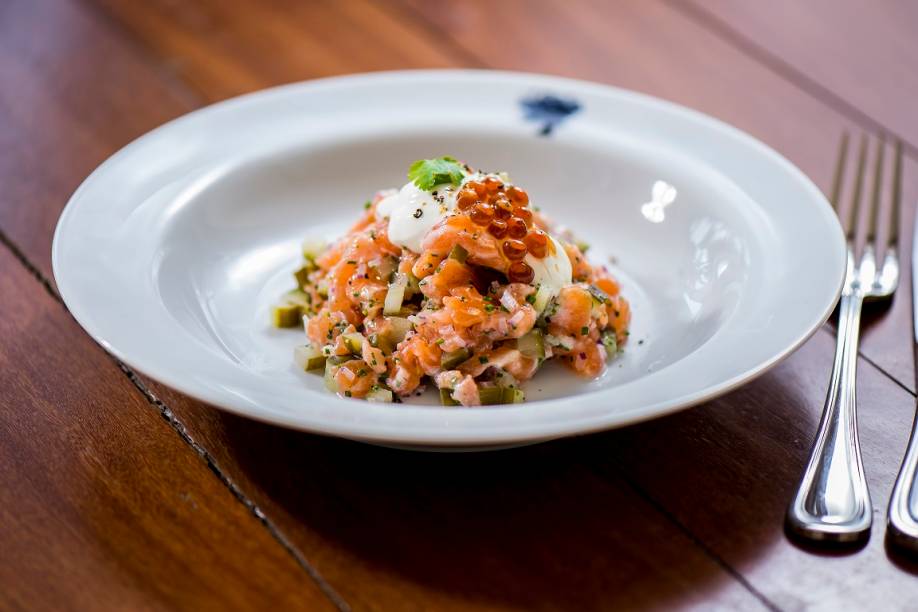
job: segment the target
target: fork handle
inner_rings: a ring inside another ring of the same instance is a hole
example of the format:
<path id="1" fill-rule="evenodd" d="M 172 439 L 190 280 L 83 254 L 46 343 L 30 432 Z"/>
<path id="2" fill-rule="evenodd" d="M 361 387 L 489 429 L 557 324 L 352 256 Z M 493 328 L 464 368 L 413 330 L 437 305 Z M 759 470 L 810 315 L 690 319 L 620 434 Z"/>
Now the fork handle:
<path id="1" fill-rule="evenodd" d="M 863 468 L 857 432 L 856 411 L 856 366 L 861 310 L 863 302 L 862 295 L 845 293 L 840 302 L 837 344 L 830 384 L 818 433 L 796 494 L 788 510 L 787 523 L 793 532 L 808 539 L 841 542 L 853 542 L 869 535 L 872 519 L 872 507 Z"/>
<path id="2" fill-rule="evenodd" d="M 908 447 L 891 496 L 888 511 L 888 535 L 895 544 L 918 552 L 918 492 L 915 488 L 918 466 L 918 412 L 916 412 Z"/>

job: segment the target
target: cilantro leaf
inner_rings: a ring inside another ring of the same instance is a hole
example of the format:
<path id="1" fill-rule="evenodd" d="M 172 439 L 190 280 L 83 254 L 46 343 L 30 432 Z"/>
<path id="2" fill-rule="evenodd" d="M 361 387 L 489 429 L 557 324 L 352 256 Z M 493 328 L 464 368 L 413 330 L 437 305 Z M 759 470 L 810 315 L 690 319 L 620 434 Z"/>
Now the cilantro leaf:
<path id="1" fill-rule="evenodd" d="M 408 178 L 422 190 L 431 191 L 436 185 L 445 184 L 459 185 L 465 175 L 464 167 L 454 158 L 445 156 L 440 158 L 418 160 L 412 163 L 408 171 Z"/>

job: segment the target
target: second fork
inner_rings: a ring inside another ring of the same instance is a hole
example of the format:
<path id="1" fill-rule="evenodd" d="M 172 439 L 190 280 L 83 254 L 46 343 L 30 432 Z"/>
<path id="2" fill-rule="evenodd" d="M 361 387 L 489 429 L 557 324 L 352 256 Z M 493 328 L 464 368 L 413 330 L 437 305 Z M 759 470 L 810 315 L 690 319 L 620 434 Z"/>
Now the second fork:
<path id="1" fill-rule="evenodd" d="M 862 136 L 859 147 L 849 213 L 845 226 L 847 241 L 847 269 L 840 301 L 836 350 L 830 382 L 820 426 L 806 467 L 796 494 L 788 509 L 787 524 L 793 532 L 808 539 L 839 542 L 857 541 L 869 535 L 873 512 L 861 458 L 857 427 L 856 402 L 856 369 L 861 310 L 865 300 L 890 298 L 898 284 L 898 263 L 897 252 L 899 205 L 898 191 L 894 186 L 888 235 L 884 250 L 877 239 L 881 204 L 884 141 L 880 138 L 876 150 L 872 189 L 867 217 L 866 243 L 859 261 L 856 257 L 857 230 L 861 204 L 867 152 L 867 138 Z M 833 184 L 832 205 L 840 212 L 841 193 L 849 139 L 846 133 L 842 141 Z M 896 145 L 896 168 L 901 164 L 901 144 Z M 883 265 L 878 265 L 877 258 L 885 250 Z M 900 181 L 898 171 L 892 181 Z"/>

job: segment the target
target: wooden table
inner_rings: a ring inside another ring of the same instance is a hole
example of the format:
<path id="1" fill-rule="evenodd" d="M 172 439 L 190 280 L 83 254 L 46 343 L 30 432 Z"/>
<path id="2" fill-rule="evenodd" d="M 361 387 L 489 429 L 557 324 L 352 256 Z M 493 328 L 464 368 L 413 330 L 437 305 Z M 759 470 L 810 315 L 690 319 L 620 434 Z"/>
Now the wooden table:
<path id="1" fill-rule="evenodd" d="M 0 607 L 48 609 L 626 609 L 917 609 L 918 565 L 884 546 L 884 511 L 915 409 L 908 275 L 892 307 L 869 314 L 859 364 L 862 445 L 877 518 L 872 537 L 863 548 L 832 554 L 796 546 L 783 532 L 782 517 L 804 463 L 822 406 L 834 343 L 832 327 L 825 326 L 791 358 L 749 386 L 699 408 L 622 430 L 501 453 L 422 456 L 282 430 L 226 414 L 137 375 L 110 357 L 77 326 L 58 297 L 50 267 L 51 234 L 67 197 L 94 167 L 133 138 L 171 118 L 217 100 L 280 83 L 351 72 L 414 67 L 489 67 L 563 74 L 635 89 L 697 108 L 746 130 L 785 155 L 826 188 L 840 132 L 885 132 L 906 142 L 905 226 L 910 228 L 918 193 L 918 4 L 905 0 L 826 0 L 619 2 L 492 0 L 294 1 L 270 0 L 4 0 L 0 5 L 0 480 Z"/>

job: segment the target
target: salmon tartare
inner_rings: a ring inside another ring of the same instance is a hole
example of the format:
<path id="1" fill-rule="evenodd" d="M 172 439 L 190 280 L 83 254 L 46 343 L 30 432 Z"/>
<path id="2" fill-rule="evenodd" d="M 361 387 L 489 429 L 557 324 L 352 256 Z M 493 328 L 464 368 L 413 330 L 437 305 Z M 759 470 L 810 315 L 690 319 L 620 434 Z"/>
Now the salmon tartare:
<path id="1" fill-rule="evenodd" d="M 584 377 L 597 377 L 627 341 L 631 312 L 616 280 L 603 265 L 590 265 L 584 254 L 587 247 L 556 226 L 530 202 L 529 194 L 503 173 L 479 171 L 451 157 L 415 161 L 408 171 L 408 181 L 401 189 L 380 191 L 364 205 L 363 213 L 346 234 L 332 242 L 306 241 L 303 246 L 303 264 L 294 274 L 297 284 L 272 310 L 273 325 L 280 327 L 304 326 L 308 343 L 295 348 L 294 359 L 302 370 L 323 370 L 327 389 L 342 396 L 380 402 L 398 401 L 432 384 L 439 390 L 442 405 L 473 406 L 518 403 L 526 399 L 520 384 L 532 378 L 545 361 L 557 359 Z"/>

